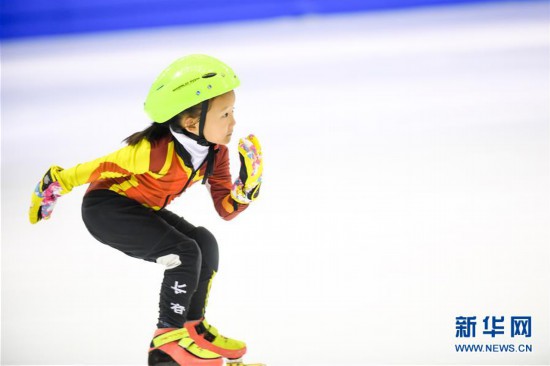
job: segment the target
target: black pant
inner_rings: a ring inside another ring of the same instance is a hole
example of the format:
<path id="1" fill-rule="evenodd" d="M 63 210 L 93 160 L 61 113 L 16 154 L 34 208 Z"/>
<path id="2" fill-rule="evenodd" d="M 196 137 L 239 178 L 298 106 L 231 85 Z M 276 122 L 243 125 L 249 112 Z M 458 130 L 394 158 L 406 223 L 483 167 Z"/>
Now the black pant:
<path id="1" fill-rule="evenodd" d="M 133 200 L 108 190 L 96 190 L 85 195 L 82 206 L 82 217 L 89 232 L 99 241 L 121 251 L 130 256 L 166 265 L 160 293 L 159 314 L 159 327 L 182 327 L 185 320 L 196 320 L 203 316 L 207 299 L 210 282 L 218 268 L 219 253 L 216 239 L 206 228 L 194 226 L 182 218 L 165 209 L 157 211 L 148 208 Z"/>

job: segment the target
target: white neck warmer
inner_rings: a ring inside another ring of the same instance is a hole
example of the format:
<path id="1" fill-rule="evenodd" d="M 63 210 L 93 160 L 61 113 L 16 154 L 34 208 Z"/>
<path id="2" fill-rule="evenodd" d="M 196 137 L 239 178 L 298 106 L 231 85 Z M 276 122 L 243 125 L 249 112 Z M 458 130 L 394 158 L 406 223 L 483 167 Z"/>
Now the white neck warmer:
<path id="1" fill-rule="evenodd" d="M 172 134 L 177 140 L 181 144 L 182 144 L 186 151 L 190 154 L 192 163 L 194 170 L 198 169 L 198 168 L 204 161 L 208 155 L 209 147 L 200 145 L 193 139 L 181 133 L 176 133 L 170 125 L 170 130 Z"/>

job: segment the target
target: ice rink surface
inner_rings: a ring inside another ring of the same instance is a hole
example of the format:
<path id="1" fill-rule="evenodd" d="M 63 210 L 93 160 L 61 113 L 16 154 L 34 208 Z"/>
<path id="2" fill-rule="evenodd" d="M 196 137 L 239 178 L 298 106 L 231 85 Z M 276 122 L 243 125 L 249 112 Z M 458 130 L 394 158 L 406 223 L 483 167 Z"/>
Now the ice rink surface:
<path id="1" fill-rule="evenodd" d="M 79 218 L 84 186 L 61 198 L 50 221 L 31 226 L 26 213 L 35 184 L 51 164 L 70 167 L 122 148 L 121 139 L 149 125 L 141 106 L 152 81 L 172 60 L 189 53 L 209 53 L 229 63 L 243 80 L 237 94 L 235 139 L 230 143 L 234 174 L 238 168 L 236 138 L 253 132 L 261 139 L 266 165 L 260 199 L 237 219 L 226 223 L 217 216 L 206 189 L 197 185 L 168 208 L 215 233 L 220 245 L 220 270 L 213 287 L 207 317 L 223 334 L 248 341 L 249 362 L 264 362 L 270 366 L 295 365 L 422 364 L 549 364 L 550 212 L 549 124 L 550 120 L 550 42 L 548 2 L 513 3 L 303 18 L 11 41 L 2 43 L 2 365 L 41 364 L 144 365 L 155 323 L 162 267 L 126 256 L 94 240 Z M 457 316 L 478 316 L 478 337 L 469 343 L 532 344 L 532 353 L 458 353 L 455 348 Z M 532 316 L 533 332 L 530 338 L 482 336 L 484 316 Z"/>

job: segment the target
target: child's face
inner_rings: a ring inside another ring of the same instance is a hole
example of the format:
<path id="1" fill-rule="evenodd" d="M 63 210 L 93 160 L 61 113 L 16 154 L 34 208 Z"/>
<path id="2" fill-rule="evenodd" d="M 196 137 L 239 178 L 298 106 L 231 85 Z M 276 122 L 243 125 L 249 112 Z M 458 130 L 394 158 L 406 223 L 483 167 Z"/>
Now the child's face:
<path id="1" fill-rule="evenodd" d="M 212 143 L 225 145 L 230 142 L 234 127 L 236 123 L 234 117 L 233 112 L 235 101 L 235 95 L 234 90 L 214 98 L 210 103 L 210 107 L 206 116 L 206 120 L 203 133 L 206 140 Z M 187 117 L 182 122 L 183 127 L 189 131 L 197 135 L 199 134 L 199 129 L 197 121 Z"/>
<path id="2" fill-rule="evenodd" d="M 207 114 L 204 130 L 204 135 L 207 141 L 216 144 L 222 144 L 224 145 L 230 142 L 234 127 L 236 123 L 234 116 L 234 106 L 236 97 L 233 90 L 214 99 L 211 103 L 212 105 Z"/>

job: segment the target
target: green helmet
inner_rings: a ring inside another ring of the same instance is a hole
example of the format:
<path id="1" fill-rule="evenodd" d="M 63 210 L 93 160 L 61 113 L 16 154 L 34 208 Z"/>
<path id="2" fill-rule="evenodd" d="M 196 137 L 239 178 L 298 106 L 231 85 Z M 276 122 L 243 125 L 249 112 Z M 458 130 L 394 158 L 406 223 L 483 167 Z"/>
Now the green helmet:
<path id="1" fill-rule="evenodd" d="M 165 69 L 157 78 L 152 85 L 144 104 L 145 111 L 152 120 L 158 123 L 164 123 L 179 113 L 195 105 L 235 89 L 240 83 L 238 77 L 230 67 L 217 59 L 206 55 L 195 54 L 178 59 Z"/>

